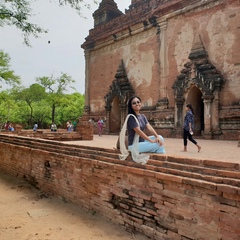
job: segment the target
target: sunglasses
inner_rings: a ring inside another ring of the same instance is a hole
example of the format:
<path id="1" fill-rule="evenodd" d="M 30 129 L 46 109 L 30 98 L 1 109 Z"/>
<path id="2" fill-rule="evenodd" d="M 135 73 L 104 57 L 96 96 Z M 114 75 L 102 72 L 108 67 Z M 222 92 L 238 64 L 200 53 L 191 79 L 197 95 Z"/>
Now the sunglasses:
<path id="1" fill-rule="evenodd" d="M 140 104 L 142 102 L 139 101 L 135 101 L 137 102 L 132 102 L 132 105 Z"/>

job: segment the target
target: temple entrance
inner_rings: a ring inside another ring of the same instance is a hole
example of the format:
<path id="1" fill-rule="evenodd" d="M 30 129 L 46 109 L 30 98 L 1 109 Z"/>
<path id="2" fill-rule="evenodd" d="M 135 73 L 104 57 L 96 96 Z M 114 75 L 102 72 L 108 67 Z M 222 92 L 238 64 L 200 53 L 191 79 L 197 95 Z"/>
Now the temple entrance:
<path id="1" fill-rule="evenodd" d="M 123 61 L 122 59 L 119 67 L 115 76 L 115 78 L 112 82 L 111 86 L 109 88 L 109 92 L 106 94 L 105 98 L 106 106 L 105 104 L 106 114 L 106 118 L 107 122 L 106 131 L 109 134 L 119 134 L 119 133 L 124 122 L 126 116 L 127 102 L 130 97 L 131 96 L 135 95 L 134 91 L 127 77 Z"/>
<path id="2" fill-rule="evenodd" d="M 191 88 L 188 94 L 186 104 L 188 103 L 192 104 L 194 111 L 194 115 L 195 119 L 194 126 L 195 124 L 194 131 L 195 135 L 202 135 L 202 133 L 204 130 L 204 105 L 201 91 L 195 86 Z"/>
<path id="3" fill-rule="evenodd" d="M 178 75 L 173 87 L 176 102 L 175 115 L 175 125 L 179 130 L 183 123 L 184 104 L 189 103 L 193 105 L 195 112 L 195 132 L 198 136 L 200 134 L 211 140 L 215 131 L 218 135 L 221 132 L 219 120 L 219 102 L 220 92 L 225 81 L 223 77 L 213 64 L 208 59 L 208 53 L 204 47 L 200 36 L 196 34 L 193 44 L 191 52 L 188 57 L 190 61 L 184 64 L 184 69 L 182 69 L 180 75 Z"/>
<path id="4" fill-rule="evenodd" d="M 115 97 L 113 100 L 112 105 L 112 109 L 110 115 L 110 123 L 111 121 L 110 129 L 110 133 L 115 133 L 119 134 L 121 126 L 121 114 L 120 105 L 120 101 L 118 97 Z"/>

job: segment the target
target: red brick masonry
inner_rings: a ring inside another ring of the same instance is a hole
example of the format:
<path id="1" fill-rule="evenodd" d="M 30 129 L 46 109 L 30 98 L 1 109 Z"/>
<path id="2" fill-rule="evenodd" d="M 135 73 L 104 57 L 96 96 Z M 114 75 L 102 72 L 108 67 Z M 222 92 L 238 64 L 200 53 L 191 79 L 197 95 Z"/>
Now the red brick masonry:
<path id="1" fill-rule="evenodd" d="M 118 161 L 118 155 L 114 150 L 101 148 L 72 145 L 54 141 L 15 136 L 0 135 L 0 171 L 19 176 L 24 178 L 42 190 L 60 196 L 66 200 L 74 202 L 85 208 L 94 210 L 124 226 L 143 233 L 153 239 L 180 240 L 184 239 L 227 240 L 239 240 L 240 232 L 239 224 L 240 208 L 240 167 L 238 163 L 223 162 L 172 157 L 164 155 L 152 155 L 147 165 L 140 165 L 130 161 Z"/>

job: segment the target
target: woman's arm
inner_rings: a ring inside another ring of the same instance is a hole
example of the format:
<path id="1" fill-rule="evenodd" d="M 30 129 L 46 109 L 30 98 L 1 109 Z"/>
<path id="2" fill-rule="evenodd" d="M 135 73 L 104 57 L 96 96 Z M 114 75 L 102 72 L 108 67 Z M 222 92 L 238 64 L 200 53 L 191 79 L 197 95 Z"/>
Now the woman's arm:
<path id="1" fill-rule="evenodd" d="M 163 145 L 163 143 L 159 136 L 154 129 L 150 124 L 149 122 L 148 124 L 147 122 L 146 127 L 150 133 L 154 135 L 156 137 L 155 142 L 158 142 L 161 147 Z"/>
<path id="2" fill-rule="evenodd" d="M 142 131 L 141 130 L 139 127 L 133 128 L 133 129 L 135 132 L 136 133 L 145 140 L 150 141 L 148 142 L 155 143 L 155 142 L 159 143 L 160 146 L 164 145 L 163 144 L 161 140 L 158 135 L 149 123 L 146 126 L 149 131 L 156 137 L 155 139 L 151 139 Z"/>
<path id="3" fill-rule="evenodd" d="M 188 118 L 187 119 L 188 123 L 189 131 L 192 131 L 192 124 L 194 121 L 193 115 L 189 113 L 188 114 Z"/>
<path id="4" fill-rule="evenodd" d="M 136 135 L 137 134 L 142 138 L 145 140 L 146 140 L 153 143 L 157 141 L 155 141 L 150 139 L 140 128 L 141 127 L 136 127 L 132 129 L 135 131 Z"/>

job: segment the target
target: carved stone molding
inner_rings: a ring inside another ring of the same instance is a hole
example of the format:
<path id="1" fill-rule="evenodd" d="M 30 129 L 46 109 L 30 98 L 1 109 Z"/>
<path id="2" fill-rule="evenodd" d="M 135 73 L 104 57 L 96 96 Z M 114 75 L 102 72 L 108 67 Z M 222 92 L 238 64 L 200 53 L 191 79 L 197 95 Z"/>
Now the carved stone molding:
<path id="1" fill-rule="evenodd" d="M 208 95 L 206 96 L 213 95 L 215 91 L 220 91 L 225 81 L 221 73 L 216 68 L 208 59 L 208 55 L 202 43 L 200 36 L 197 36 L 193 44 L 193 47 L 189 56 L 190 62 L 188 62 L 184 65 L 185 69 L 182 69 L 181 74 L 177 76 L 177 79 L 173 85 L 173 88 L 175 96 L 183 96 L 187 89 L 194 85 L 198 87 L 202 91 L 203 96 Z"/>
<path id="2" fill-rule="evenodd" d="M 112 85 L 110 86 L 109 91 L 104 98 L 106 103 L 105 108 L 107 110 L 111 110 L 111 106 L 112 102 L 115 97 L 118 97 L 120 102 L 120 106 L 126 105 L 127 101 L 130 97 L 134 95 L 134 91 L 127 77 L 123 61 L 122 59 L 119 67 L 115 76 L 115 78 L 112 82 Z"/>

